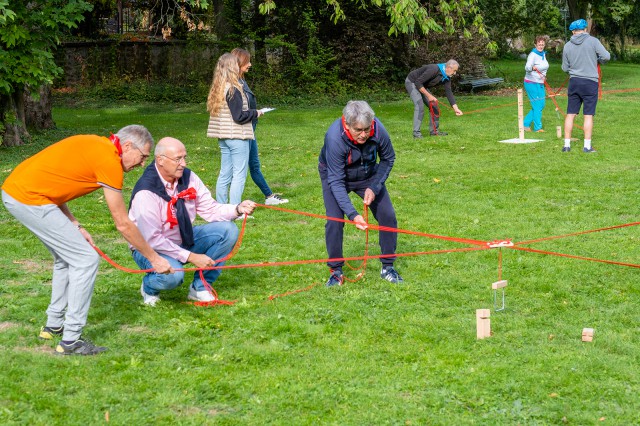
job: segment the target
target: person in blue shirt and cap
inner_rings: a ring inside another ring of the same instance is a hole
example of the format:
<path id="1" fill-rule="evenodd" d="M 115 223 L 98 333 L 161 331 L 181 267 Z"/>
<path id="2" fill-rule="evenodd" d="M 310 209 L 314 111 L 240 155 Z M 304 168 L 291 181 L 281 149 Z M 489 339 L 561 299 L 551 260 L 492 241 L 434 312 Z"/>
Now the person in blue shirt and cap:
<path id="1" fill-rule="evenodd" d="M 429 128 L 431 136 L 445 136 L 448 134 L 439 130 L 439 119 L 440 111 L 437 98 L 430 93 L 428 89 L 441 84 L 444 86 L 446 96 L 454 111 L 459 116 L 464 114 L 458 107 L 451 88 L 451 79 L 457 72 L 459 68 L 458 62 L 452 58 L 445 63 L 425 65 L 410 72 L 405 81 L 405 87 L 414 105 L 413 132 L 414 138 L 422 138 L 421 129 L 421 125 L 425 114 L 424 105 L 428 105 L 430 114 Z"/>
<path id="2" fill-rule="evenodd" d="M 593 124 L 593 118 L 595 114 L 598 97 L 599 78 L 598 65 L 606 63 L 610 58 L 610 53 L 606 50 L 598 39 L 589 35 L 586 30 L 587 26 L 586 20 L 580 19 L 571 23 L 569 27 L 573 34 L 570 40 L 564 47 L 563 51 L 562 70 L 569 73 L 570 78 L 568 88 L 568 103 L 564 129 L 565 136 L 562 152 L 569 152 L 574 120 L 582 105 L 584 118 L 584 143 L 583 152 L 588 153 L 596 152 L 591 143 Z"/>

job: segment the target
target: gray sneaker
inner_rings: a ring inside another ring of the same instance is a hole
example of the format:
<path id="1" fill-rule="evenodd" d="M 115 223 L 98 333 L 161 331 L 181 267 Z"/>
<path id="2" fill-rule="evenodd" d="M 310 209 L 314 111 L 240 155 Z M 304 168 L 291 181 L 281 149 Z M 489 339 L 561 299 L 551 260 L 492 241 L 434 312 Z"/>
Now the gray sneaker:
<path id="1" fill-rule="evenodd" d="M 57 345 L 55 350 L 57 354 L 64 355 L 95 355 L 103 352 L 107 350 L 107 347 L 96 346 L 91 342 L 87 339 L 81 337 L 74 342 L 67 344 L 62 341 Z"/>
<path id="2" fill-rule="evenodd" d="M 265 205 L 277 205 L 287 203 L 289 202 L 289 200 L 283 198 L 277 194 L 274 193 L 265 199 Z"/>

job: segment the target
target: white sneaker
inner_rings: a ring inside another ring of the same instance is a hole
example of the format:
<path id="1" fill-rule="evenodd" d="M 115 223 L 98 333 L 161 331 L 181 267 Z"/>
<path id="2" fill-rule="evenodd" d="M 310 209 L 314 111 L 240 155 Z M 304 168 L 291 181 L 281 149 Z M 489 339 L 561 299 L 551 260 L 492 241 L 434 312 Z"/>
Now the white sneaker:
<path id="1" fill-rule="evenodd" d="M 151 306 L 155 306 L 158 301 L 160 301 L 160 297 L 157 295 L 151 295 L 147 294 L 144 290 L 144 284 L 142 284 L 140 290 L 140 292 L 143 298 L 143 304 Z"/>
<path id="2" fill-rule="evenodd" d="M 285 199 L 274 193 L 265 199 L 265 205 L 277 205 L 287 203 L 290 201 L 287 199 Z"/>
<path id="3" fill-rule="evenodd" d="M 188 300 L 198 301 L 203 302 L 211 302 L 216 300 L 216 299 L 213 294 L 209 293 L 207 290 L 197 291 L 192 287 L 194 286 L 190 286 L 190 288 L 188 296 Z"/>

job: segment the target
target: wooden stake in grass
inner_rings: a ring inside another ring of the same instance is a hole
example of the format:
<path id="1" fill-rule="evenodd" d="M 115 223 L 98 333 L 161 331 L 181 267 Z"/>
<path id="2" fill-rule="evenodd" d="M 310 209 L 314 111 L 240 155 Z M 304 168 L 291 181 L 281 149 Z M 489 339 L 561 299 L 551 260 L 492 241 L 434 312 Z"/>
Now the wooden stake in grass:
<path id="1" fill-rule="evenodd" d="M 518 89 L 517 92 L 518 115 L 519 138 L 522 141 L 524 141 L 524 131 L 525 133 L 523 121 L 524 117 L 523 110 L 523 89 Z"/>
<path id="2" fill-rule="evenodd" d="M 493 296 L 494 304 L 494 310 L 497 312 L 504 310 L 506 306 L 505 305 L 505 288 L 508 284 L 507 280 L 502 280 L 492 283 Z M 498 296 L 497 298 L 497 293 L 498 289 L 502 289 L 502 305 L 499 309 L 498 307 L 497 302 Z"/>
<path id="3" fill-rule="evenodd" d="M 477 331 L 477 339 L 483 339 L 487 337 L 490 337 L 491 333 L 490 318 L 490 309 L 476 309 Z"/>
<path id="4" fill-rule="evenodd" d="M 502 140 L 499 142 L 506 143 L 512 143 L 517 144 L 538 142 L 542 140 L 539 139 L 525 139 L 524 134 L 525 131 L 523 121 L 524 117 L 523 108 L 524 101 L 523 100 L 523 92 L 522 88 L 517 90 L 518 98 L 518 123 L 519 137 L 514 139 Z"/>
<path id="5" fill-rule="evenodd" d="M 582 341 L 585 342 L 592 342 L 593 340 L 594 329 L 592 328 L 583 328 L 582 335 Z"/>

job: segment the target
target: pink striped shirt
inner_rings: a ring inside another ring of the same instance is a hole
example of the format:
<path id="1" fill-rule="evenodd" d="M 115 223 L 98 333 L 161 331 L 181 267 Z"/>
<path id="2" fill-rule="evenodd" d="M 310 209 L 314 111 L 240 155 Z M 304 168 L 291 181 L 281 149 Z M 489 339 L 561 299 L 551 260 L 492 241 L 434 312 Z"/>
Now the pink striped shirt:
<path id="1" fill-rule="evenodd" d="M 152 248 L 159 253 L 167 255 L 180 261 L 186 263 L 191 252 L 181 247 L 182 241 L 178 225 L 171 229 L 167 219 L 167 208 L 168 202 L 148 190 L 142 190 L 137 193 L 131 205 L 129 217 L 136 225 L 145 239 Z M 198 176 L 192 170 L 188 187 L 196 188 L 197 196 L 196 200 L 184 200 L 192 224 L 197 215 L 208 222 L 225 221 L 237 219 L 236 206 L 232 204 L 222 204 L 214 200 L 210 192 Z M 159 173 L 160 178 L 166 189 L 168 195 L 172 197 L 178 193 L 177 185 L 165 181 Z"/>

